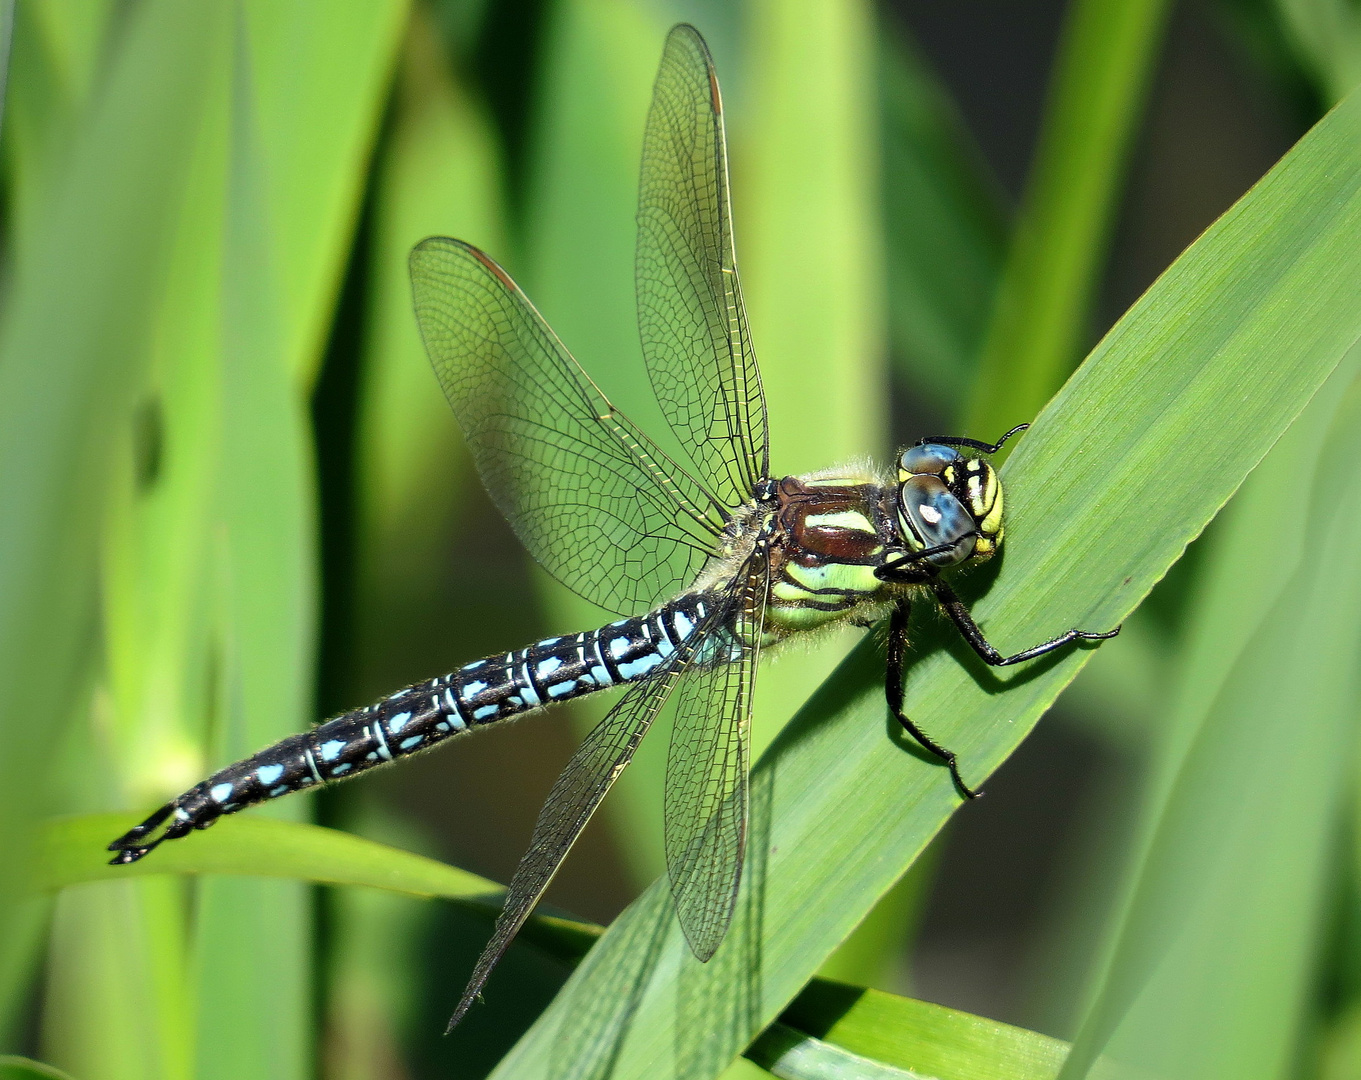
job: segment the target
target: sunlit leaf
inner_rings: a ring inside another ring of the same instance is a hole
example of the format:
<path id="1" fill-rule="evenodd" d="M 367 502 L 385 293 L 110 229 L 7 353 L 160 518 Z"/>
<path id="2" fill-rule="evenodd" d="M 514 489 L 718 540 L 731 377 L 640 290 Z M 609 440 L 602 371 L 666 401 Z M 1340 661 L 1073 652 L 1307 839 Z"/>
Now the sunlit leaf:
<path id="1" fill-rule="evenodd" d="M 1298 535 L 1285 562 L 1295 573 L 1267 575 L 1265 603 L 1255 582 L 1222 578 L 1207 591 L 1186 673 L 1188 687 L 1178 725 L 1186 759 L 1176 768 L 1122 928 L 1111 967 L 1065 1076 L 1082 1077 L 1095 1053 L 1170 1078 L 1270 1078 L 1284 1072 L 1303 1035 L 1298 1003 L 1304 1000 L 1324 922 L 1319 902 L 1334 871 L 1337 825 L 1350 772 L 1361 687 L 1356 676 L 1361 656 L 1361 490 L 1352 465 L 1361 449 L 1361 387 L 1347 378 L 1312 413 L 1338 412 L 1315 465 L 1261 486 L 1260 499 L 1236 506 L 1231 537 L 1245 554 L 1246 530 L 1279 520 L 1281 491 L 1298 486 L 1298 518 L 1284 528 Z M 1318 444 L 1316 432 L 1306 431 L 1303 439 Z M 1340 410 L 1335 403 L 1351 382 Z"/>
<path id="2" fill-rule="evenodd" d="M 859 1056 L 943 1080 L 1054 1080 L 1069 1050 L 1068 1044 L 1041 1034 L 932 1003 L 818 979 L 813 981 L 794 1001 L 781 1017 L 784 1023 Z"/>
<path id="3" fill-rule="evenodd" d="M 89 689 L 87 645 L 94 631 L 94 569 L 106 485 L 144 383 L 177 219 L 165 209 L 183 204 L 199 133 L 218 106 L 226 57 L 221 9 L 149 2 L 123 20 L 118 49 L 107 56 L 102 84 L 61 151 L 62 168 L 32 212 L 19 260 L 11 268 L 0 330 L 0 499 L 6 508 L 6 524 L 0 531 L 0 686 L 4 689 L 0 723 L 7 749 L 0 761 L 0 818 L 8 835 L 25 836 L 34 815 L 52 811 L 51 750 L 79 714 Z M 27 877 L 20 851 L 0 880 L 0 946 L 5 974 L 17 980 L 0 989 L 0 1011 L 9 1011 L 28 972 L 25 964 L 11 963 L 15 934 L 32 929 L 32 919 L 11 918 L 12 889 Z M 61 703 L 54 703 L 50 687 L 65 687 Z"/>
<path id="4" fill-rule="evenodd" d="M 85 883 L 174 874 L 209 874 L 294 879 L 334 885 L 361 885 L 423 897 L 458 900 L 485 914 L 499 911 L 503 886 L 453 866 L 349 833 L 299 822 L 274 819 L 253 813 L 231 818 L 221 826 L 158 849 L 155 857 L 120 867 L 108 866 L 107 842 L 129 826 L 127 814 L 95 814 L 55 820 L 44 825 L 39 846 L 37 888 L 53 891 Z M 571 961 L 600 931 L 589 924 L 543 915 L 541 941 L 560 938 L 563 943 L 554 954 Z"/>
<path id="5" fill-rule="evenodd" d="M 1358 97 L 1332 113 L 1182 257 L 1117 325 L 1044 412 L 1005 469 L 1011 515 L 1004 564 L 973 609 L 989 635 L 1006 649 L 1025 645 L 1073 625 L 1105 630 L 1130 612 L 1200 531 L 1305 405 L 1361 333 L 1361 102 Z M 501 1067 L 500 1076 L 543 1076 L 560 1020 L 574 1015 L 575 1066 L 582 1072 L 610 1060 L 616 1077 L 673 1075 L 680 1060 L 720 1069 L 780 1009 L 927 842 L 959 803 L 944 771 L 888 732 L 881 694 L 882 662 L 869 642 L 855 652 L 783 733 L 754 772 L 751 854 L 738 919 L 714 961 L 700 966 L 687 952 L 658 884 L 616 922 L 555 1003 Z M 908 700 L 918 724 L 961 753 L 965 775 L 980 781 L 1013 749 L 1084 661 L 1081 650 L 1006 677 L 993 674 L 924 626 L 919 645 L 950 645 L 921 657 L 908 678 Z M 586 1026 L 572 1010 L 622 970 L 633 970 L 631 996 Z M 1168 467 L 1184 460 L 1194 447 L 1195 468 Z"/>

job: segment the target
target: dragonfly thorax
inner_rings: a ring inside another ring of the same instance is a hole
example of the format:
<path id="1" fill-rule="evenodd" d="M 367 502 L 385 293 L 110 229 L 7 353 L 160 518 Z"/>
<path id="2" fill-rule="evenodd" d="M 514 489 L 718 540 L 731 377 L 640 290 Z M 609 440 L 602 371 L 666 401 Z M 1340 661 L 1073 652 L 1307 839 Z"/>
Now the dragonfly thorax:
<path id="1" fill-rule="evenodd" d="M 768 639 L 776 640 L 793 632 L 814 629 L 849 618 L 876 618 L 893 593 L 935 577 L 941 570 L 994 555 L 1002 538 L 1002 492 L 995 468 L 981 457 L 967 457 L 951 446 L 931 443 L 911 447 L 899 456 L 897 483 L 887 482 L 865 470 L 786 477 L 778 482 L 768 505 L 770 582 L 765 621 Z"/>
<path id="2" fill-rule="evenodd" d="M 902 552 L 902 542 L 896 514 L 895 489 L 873 474 L 845 473 L 785 477 L 778 482 L 774 500 L 770 545 L 770 587 L 766 612 L 766 629 L 771 638 L 824 626 L 883 602 L 886 583 L 875 573 L 894 552 Z"/>

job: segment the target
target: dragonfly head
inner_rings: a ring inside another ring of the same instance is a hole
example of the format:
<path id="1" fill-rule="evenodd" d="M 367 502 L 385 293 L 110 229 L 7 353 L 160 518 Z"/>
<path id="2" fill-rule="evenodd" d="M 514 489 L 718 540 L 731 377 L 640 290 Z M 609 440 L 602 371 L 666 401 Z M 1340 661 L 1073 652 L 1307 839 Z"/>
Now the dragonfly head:
<path id="1" fill-rule="evenodd" d="M 1003 539 L 1003 494 L 996 470 L 982 457 L 965 457 L 956 447 L 928 442 L 905 450 L 899 458 L 897 505 L 899 524 L 907 548 L 914 551 L 945 546 L 944 550 L 923 560 L 939 569 L 955 565 L 971 558 L 983 560 L 994 554 Z"/>

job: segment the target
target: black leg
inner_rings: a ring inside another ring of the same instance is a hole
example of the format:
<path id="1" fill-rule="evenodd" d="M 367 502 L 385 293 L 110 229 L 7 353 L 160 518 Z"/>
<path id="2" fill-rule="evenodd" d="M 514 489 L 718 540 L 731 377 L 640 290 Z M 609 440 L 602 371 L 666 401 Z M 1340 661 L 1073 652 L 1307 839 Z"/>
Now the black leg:
<path id="1" fill-rule="evenodd" d="M 1098 641 L 1112 638 L 1119 633 L 1120 627 L 1101 633 L 1073 629 L 1045 642 L 1010 656 L 1003 656 L 989 643 L 965 606 L 949 586 L 938 580 L 933 580 L 929 585 L 943 609 L 975 652 L 990 666 L 1008 666 L 1046 654 L 1071 643 L 1082 641 Z"/>
<path id="2" fill-rule="evenodd" d="M 994 444 L 990 444 L 977 440 L 952 436 L 931 436 L 920 439 L 917 445 L 935 444 L 959 447 L 967 447 L 989 454 L 996 453 L 1008 439 L 1019 432 L 1028 429 L 1029 423 L 1024 423 L 1016 426 L 1007 432 Z"/>
<path id="3" fill-rule="evenodd" d="M 916 741 L 946 764 L 958 789 L 966 799 L 975 799 L 984 793 L 980 790 L 971 789 L 963 780 L 958 769 L 956 754 L 940 745 L 922 731 L 904 712 L 904 684 L 910 603 L 906 598 L 898 601 L 891 613 L 887 653 L 885 693 L 888 705 L 895 718 Z"/>
<path id="4" fill-rule="evenodd" d="M 958 545 L 959 539 L 948 543 L 942 544 L 916 551 L 901 551 L 894 554 L 882 565 L 875 569 L 874 576 L 880 580 L 902 583 L 924 583 L 928 578 L 928 573 L 919 569 L 914 565 L 928 559 L 933 556 L 950 551 Z M 966 533 L 966 537 L 977 533 Z"/>

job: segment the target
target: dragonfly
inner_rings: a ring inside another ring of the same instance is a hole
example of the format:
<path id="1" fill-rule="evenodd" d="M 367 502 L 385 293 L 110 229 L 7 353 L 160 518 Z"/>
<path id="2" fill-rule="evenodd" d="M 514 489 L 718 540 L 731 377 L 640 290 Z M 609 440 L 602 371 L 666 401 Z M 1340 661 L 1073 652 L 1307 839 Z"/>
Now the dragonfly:
<path id="1" fill-rule="evenodd" d="M 991 558 L 1003 540 L 1003 492 L 991 457 L 1023 424 L 991 443 L 960 437 L 931 436 L 902 451 L 891 474 L 858 467 L 779 477 L 770 473 L 766 405 L 737 273 L 722 103 L 713 61 L 699 31 L 682 23 L 668 35 L 646 123 L 641 171 L 635 275 L 642 352 L 653 391 L 682 452 L 670 454 L 610 402 L 500 265 L 465 241 L 433 236 L 417 244 L 410 257 L 415 313 L 430 358 L 487 490 L 529 552 L 558 581 L 621 618 L 605 626 L 487 657 L 295 734 L 202 780 L 109 845 L 115 864 L 133 864 L 158 846 L 262 801 L 344 780 L 463 734 L 612 688 L 624 694 L 581 744 L 550 791 L 493 931 L 451 1019 L 450 1030 L 462 1019 L 596 809 L 668 701 L 675 707 L 663 795 L 666 864 L 676 915 L 694 956 L 705 962 L 719 949 L 733 916 L 746 846 L 748 743 L 754 677 L 762 651 L 836 623 L 889 624 L 885 681 L 887 708 L 907 732 L 946 767 L 961 796 L 975 798 L 954 754 L 916 725 L 903 708 L 909 613 L 916 598 L 936 602 L 986 664 L 1006 666 L 1118 633 L 1071 630 L 1009 656 L 994 649 L 948 582 L 949 573 Z"/>

